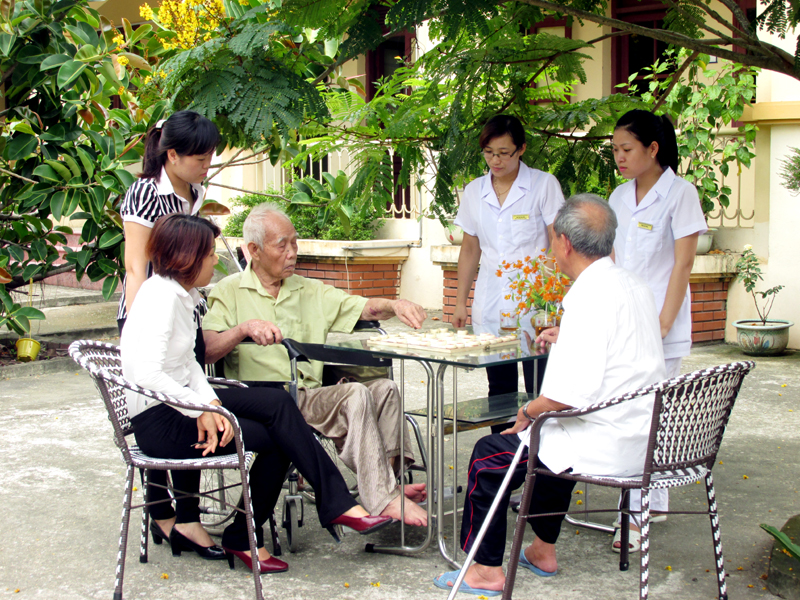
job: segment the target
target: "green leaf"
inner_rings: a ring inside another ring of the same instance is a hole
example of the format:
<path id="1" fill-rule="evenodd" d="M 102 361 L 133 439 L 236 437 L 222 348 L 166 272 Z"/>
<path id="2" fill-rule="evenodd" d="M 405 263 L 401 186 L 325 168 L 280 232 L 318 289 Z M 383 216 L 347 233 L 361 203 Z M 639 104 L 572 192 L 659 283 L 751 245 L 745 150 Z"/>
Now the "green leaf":
<path id="1" fill-rule="evenodd" d="M 149 24 L 143 24 L 138 27 L 129 38 L 128 46 L 131 47 L 135 44 L 142 38 L 147 35 L 152 31 L 152 26 Z"/>
<path id="2" fill-rule="evenodd" d="M 71 155 L 64 153 L 61 157 L 70 170 L 74 177 L 80 177 L 82 173 L 80 168 L 77 162 Z"/>
<path id="3" fill-rule="evenodd" d="M 140 56 L 136 54 L 128 52 L 120 52 L 118 56 L 124 56 L 129 59 L 129 64 L 134 68 L 139 69 L 143 69 L 149 71 L 151 70 L 151 65 L 144 59 Z"/>
<path id="4" fill-rule="evenodd" d="M 311 197 L 307 194 L 303 192 L 299 192 L 295 194 L 291 198 L 292 203 L 299 204 L 315 204 Z"/>
<path id="5" fill-rule="evenodd" d="M 87 66 L 86 64 L 75 60 L 70 60 L 70 61 L 63 63 L 59 69 L 57 77 L 57 83 L 60 89 L 68 89 L 77 79 L 83 72 Z"/>
<path id="6" fill-rule="evenodd" d="M 34 152 L 38 144 L 36 137 L 26 134 L 20 134 L 13 137 L 13 138 L 7 145 L 5 151 L 6 157 L 9 161 L 14 160 L 18 160 L 26 158 Z"/>
<path id="7" fill-rule="evenodd" d="M 43 164 L 36 167 L 33 171 L 33 175 L 47 180 L 59 183 L 62 182 L 62 178 L 53 168 L 45 164 Z"/>
<path id="8" fill-rule="evenodd" d="M 31 320 L 43 320 L 46 318 L 44 313 L 40 310 L 32 307 L 21 307 L 15 314 L 18 316 L 23 316 Z"/>
<path id="9" fill-rule="evenodd" d="M 87 150 L 80 146 L 79 145 L 76 149 L 78 157 L 82 164 L 84 169 L 88 175 L 90 179 L 94 176 L 94 157 L 91 156 Z"/>
<path id="10" fill-rule="evenodd" d="M 103 249 L 115 246 L 122 241 L 123 237 L 122 232 L 115 230 L 110 231 L 106 231 L 101 237 L 99 243 L 99 248 Z"/>
<path id="11" fill-rule="evenodd" d="M 59 175 L 65 182 L 69 182 L 73 176 L 69 168 L 62 163 L 56 160 L 52 160 L 46 159 L 44 162 L 55 170 Z"/>
<path id="12" fill-rule="evenodd" d="M 66 193 L 63 191 L 58 191 L 51 197 L 50 202 L 50 209 L 52 213 L 55 220 L 57 221 L 61 220 L 63 213 L 64 202 L 66 198 Z"/>
<path id="13" fill-rule="evenodd" d="M 85 63 L 90 62 L 97 60 L 100 56 L 99 50 L 95 47 L 88 44 L 85 44 L 77 51 L 74 58 Z"/>
<path id="14" fill-rule="evenodd" d="M 109 300 L 116 290 L 119 280 L 118 276 L 108 276 L 103 282 L 103 286 L 102 290 L 104 299 Z"/>
<path id="15" fill-rule="evenodd" d="M 0 53 L 8 57 L 16 41 L 17 37 L 16 35 L 6 33 L 2 33 L 0 36 Z M 3 0 L 0 2 L 0 6 L 6 7 L 9 3 L 8 0 Z"/>

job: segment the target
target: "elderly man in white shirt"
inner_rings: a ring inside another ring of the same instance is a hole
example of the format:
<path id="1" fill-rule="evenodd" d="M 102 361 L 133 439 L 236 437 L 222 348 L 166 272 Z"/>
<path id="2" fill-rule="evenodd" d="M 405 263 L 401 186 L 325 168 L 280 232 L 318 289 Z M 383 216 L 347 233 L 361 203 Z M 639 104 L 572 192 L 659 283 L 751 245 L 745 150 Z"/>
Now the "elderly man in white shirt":
<path id="1" fill-rule="evenodd" d="M 476 444 L 470 463 L 461 534 L 462 550 L 469 551 L 520 443 L 528 443 L 530 422 L 543 412 L 580 408 L 662 380 L 665 374 L 659 322 L 653 294 L 643 280 L 614 264 L 610 257 L 618 221 L 606 202 L 593 194 L 581 194 L 568 199 L 559 211 L 554 224 L 553 250 L 560 266 L 574 282 L 564 301 L 564 314 L 560 328 L 545 330 L 535 343 L 553 343 L 541 395 L 520 409 L 515 426 L 503 433 L 486 436 Z M 544 424 L 538 459 L 556 474 L 566 470 L 603 475 L 632 475 L 642 470 L 653 405 L 652 397 L 644 397 L 582 418 L 562 419 Z M 527 456 L 523 456 L 501 505 L 493 517 L 490 533 L 483 541 L 461 585 L 461 592 L 495 596 L 502 590 L 505 579 L 502 563 L 506 537 L 506 509 L 511 490 L 524 482 Z M 539 576 L 548 577 L 558 573 L 555 546 L 563 516 L 531 518 L 536 538 L 519 556 L 520 564 Z M 574 482 L 538 475 L 533 491 L 530 514 L 568 511 Z M 435 585 L 445 589 L 452 586 L 459 572 L 455 571 L 434 578 Z"/>

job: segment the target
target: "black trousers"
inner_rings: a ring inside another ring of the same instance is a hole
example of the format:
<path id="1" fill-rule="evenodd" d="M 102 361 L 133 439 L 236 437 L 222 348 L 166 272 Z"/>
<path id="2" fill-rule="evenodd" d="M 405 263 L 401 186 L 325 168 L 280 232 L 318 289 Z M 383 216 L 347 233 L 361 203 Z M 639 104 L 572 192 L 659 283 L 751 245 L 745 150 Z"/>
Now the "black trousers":
<path id="1" fill-rule="evenodd" d="M 317 498 L 317 509 L 320 522 L 323 526 L 356 505 L 339 471 L 315 437 L 289 394 L 282 390 L 266 389 L 233 388 L 216 390 L 222 405 L 236 416 L 242 431 L 245 450 L 257 452 L 257 456 L 250 470 L 249 478 L 258 545 L 263 546 L 263 525 L 271 514 L 278 499 L 287 469 L 291 461 L 314 488 Z M 163 458 L 199 458 L 203 451 L 191 447 L 197 440 L 196 419 L 188 417 L 166 405 L 160 404 L 138 415 L 133 420 L 137 444 L 148 455 Z M 223 533 L 222 545 L 233 550 L 249 550 L 245 515 L 239 512 Z M 187 499 L 176 502 L 180 522 L 199 520 L 198 499 Z M 232 440 L 226 447 L 217 447 L 216 454 L 235 453 L 235 445 Z M 181 472 L 173 471 L 173 476 Z"/>
<path id="2" fill-rule="evenodd" d="M 486 368 L 486 372 L 489 386 L 489 406 L 492 406 L 491 397 L 508 393 L 518 393 L 518 370 L 517 363 L 509 363 Z M 526 393 L 533 393 L 534 387 L 534 360 L 522 362 L 522 367 Z M 547 357 L 536 361 L 538 370 L 537 375 L 536 388 L 540 393 L 547 362 Z M 491 433 L 498 433 L 512 426 L 513 422 L 491 426 Z"/>
<path id="3" fill-rule="evenodd" d="M 461 546 L 464 552 L 469 552 L 496 496 L 520 443 L 518 435 L 493 434 L 482 438 L 475 446 L 470 462 L 461 531 Z M 475 556 L 475 562 L 487 566 L 502 566 L 507 530 L 508 508 L 511 491 L 522 485 L 526 476 L 528 455 L 527 448 L 492 519 L 490 527 Z M 547 476 L 538 475 L 535 480 L 529 514 L 568 511 L 575 482 Z M 564 516 L 532 517 L 529 521 L 536 536 L 544 542 L 554 544 L 558 537 Z"/>

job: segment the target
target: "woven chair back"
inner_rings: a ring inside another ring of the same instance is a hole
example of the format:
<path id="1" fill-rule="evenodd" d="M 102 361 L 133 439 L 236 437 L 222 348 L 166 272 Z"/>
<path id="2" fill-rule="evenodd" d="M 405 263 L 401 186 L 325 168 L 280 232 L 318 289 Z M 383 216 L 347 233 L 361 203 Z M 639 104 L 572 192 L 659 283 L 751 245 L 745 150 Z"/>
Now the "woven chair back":
<path id="1" fill-rule="evenodd" d="M 89 372 L 103 400 L 113 427 L 116 444 L 122 452 L 126 463 L 131 461 L 126 436 L 134 432 L 129 417 L 125 388 L 117 383 L 113 378 L 122 378 L 122 369 L 120 351 L 119 347 L 112 344 L 89 340 L 81 340 L 72 343 L 69 349 L 70 355 L 78 364 Z"/>
<path id="2" fill-rule="evenodd" d="M 655 409 L 658 419 L 653 421 L 650 437 L 646 472 L 674 471 L 699 465 L 713 466 L 730 414 L 744 377 L 755 366 L 750 360 L 715 367 L 681 376 L 664 383 L 662 388 L 656 390 Z"/>

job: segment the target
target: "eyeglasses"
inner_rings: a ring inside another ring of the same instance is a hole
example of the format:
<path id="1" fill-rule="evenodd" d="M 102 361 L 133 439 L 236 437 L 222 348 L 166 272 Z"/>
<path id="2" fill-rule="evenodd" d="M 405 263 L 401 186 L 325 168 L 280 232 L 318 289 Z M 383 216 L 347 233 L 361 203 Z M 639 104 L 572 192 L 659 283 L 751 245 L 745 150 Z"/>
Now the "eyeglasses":
<path id="1" fill-rule="evenodd" d="M 503 161 L 507 160 L 511 157 L 517 152 L 519 148 L 517 148 L 512 152 L 503 152 L 495 153 L 488 149 L 484 149 L 483 152 L 484 157 L 487 162 L 491 160 L 494 157 L 498 157 Z"/>

